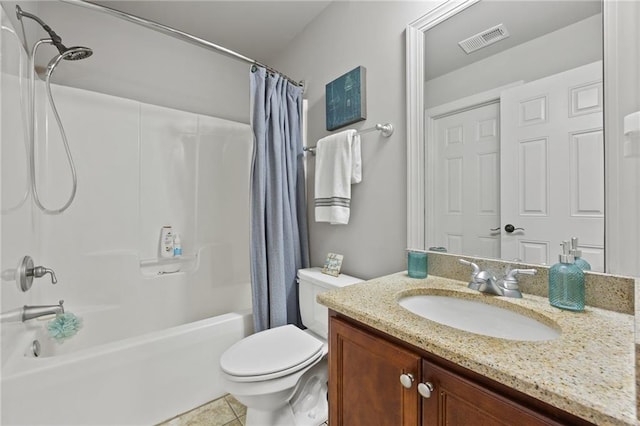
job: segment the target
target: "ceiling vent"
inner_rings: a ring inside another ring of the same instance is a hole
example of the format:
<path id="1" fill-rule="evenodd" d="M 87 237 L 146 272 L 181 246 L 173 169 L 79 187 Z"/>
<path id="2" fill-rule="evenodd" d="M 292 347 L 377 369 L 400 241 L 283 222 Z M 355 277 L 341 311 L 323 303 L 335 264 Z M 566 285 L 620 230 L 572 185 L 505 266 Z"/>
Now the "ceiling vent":
<path id="1" fill-rule="evenodd" d="M 461 48 L 468 54 L 475 51 L 488 46 L 494 43 L 509 37 L 509 33 L 502 23 L 470 37 L 458 43 Z"/>

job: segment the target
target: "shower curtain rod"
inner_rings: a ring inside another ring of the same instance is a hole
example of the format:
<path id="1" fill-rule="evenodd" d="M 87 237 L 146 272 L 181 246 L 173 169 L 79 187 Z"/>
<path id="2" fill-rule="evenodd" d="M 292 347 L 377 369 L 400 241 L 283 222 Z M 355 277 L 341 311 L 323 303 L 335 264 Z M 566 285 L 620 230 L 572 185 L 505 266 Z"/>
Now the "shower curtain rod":
<path id="1" fill-rule="evenodd" d="M 65 3 L 83 7 L 113 16 L 173 37 L 204 48 L 224 54 L 232 58 L 241 60 L 264 68 L 269 72 L 278 74 L 293 84 L 300 87 L 304 87 L 304 82 L 298 82 L 278 71 L 253 59 L 247 57 L 232 50 L 218 45 L 193 35 L 159 23 L 111 8 L 93 3 L 83 0 L 59 0 Z"/>

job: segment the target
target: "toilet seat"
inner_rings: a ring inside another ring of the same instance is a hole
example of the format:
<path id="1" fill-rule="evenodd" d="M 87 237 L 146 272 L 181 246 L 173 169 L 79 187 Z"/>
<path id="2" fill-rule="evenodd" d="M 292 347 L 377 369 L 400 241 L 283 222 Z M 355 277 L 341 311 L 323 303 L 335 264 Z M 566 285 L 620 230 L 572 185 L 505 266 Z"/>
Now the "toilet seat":
<path id="1" fill-rule="evenodd" d="M 327 352 L 324 343 L 293 325 L 287 325 L 256 333 L 241 340 L 229 348 L 222 356 L 219 365 L 229 380 L 237 382 L 254 382 L 270 380 L 292 374 L 318 361 Z"/>

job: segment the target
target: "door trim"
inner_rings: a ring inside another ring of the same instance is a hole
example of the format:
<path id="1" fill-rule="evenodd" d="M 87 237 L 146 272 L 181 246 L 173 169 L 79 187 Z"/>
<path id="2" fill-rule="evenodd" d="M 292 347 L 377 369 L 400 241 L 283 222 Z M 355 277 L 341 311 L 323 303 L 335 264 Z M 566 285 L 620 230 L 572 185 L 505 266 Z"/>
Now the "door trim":
<path id="1" fill-rule="evenodd" d="M 444 0 L 424 15 L 408 24 L 406 28 L 406 98 L 407 128 L 407 247 L 415 249 L 425 249 L 424 230 L 425 225 L 424 172 L 424 45 L 424 33 L 441 22 L 475 4 L 481 0 Z"/>

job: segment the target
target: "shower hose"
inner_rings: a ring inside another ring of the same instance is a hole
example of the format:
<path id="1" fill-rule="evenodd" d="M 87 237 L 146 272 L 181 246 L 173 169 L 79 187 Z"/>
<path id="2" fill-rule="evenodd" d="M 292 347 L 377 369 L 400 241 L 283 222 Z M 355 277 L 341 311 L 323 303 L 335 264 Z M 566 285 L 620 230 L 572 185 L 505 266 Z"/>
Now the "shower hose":
<path id="1" fill-rule="evenodd" d="M 52 39 L 42 39 L 35 43 L 29 59 L 30 73 L 29 95 L 30 99 L 29 107 L 30 111 L 30 135 L 30 165 L 31 187 L 34 201 L 38 207 L 45 213 L 50 214 L 58 214 L 64 212 L 72 203 L 75 197 L 77 189 L 77 174 L 65 131 L 52 96 L 50 80 L 55 68 L 64 55 L 59 55 L 52 60 L 47 68 L 45 82 L 46 92 L 53 115 L 56 120 L 59 129 L 72 177 L 72 189 L 69 197 L 62 207 L 55 209 L 51 209 L 44 206 L 41 201 L 37 189 L 35 155 L 36 148 L 35 143 L 35 78 L 35 55 L 39 46 L 44 43 L 53 44 Z"/>

